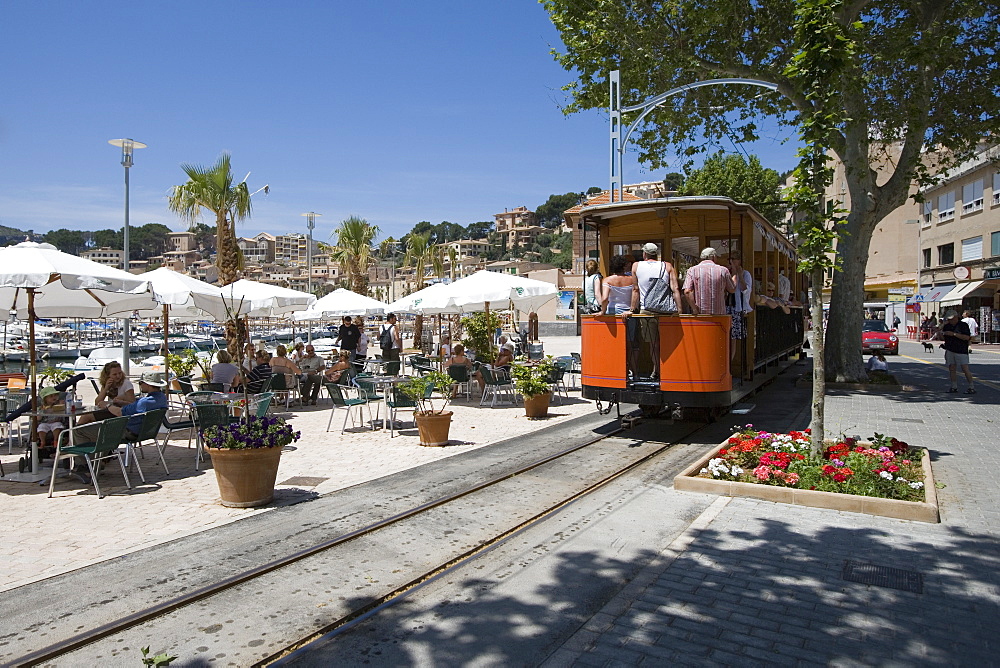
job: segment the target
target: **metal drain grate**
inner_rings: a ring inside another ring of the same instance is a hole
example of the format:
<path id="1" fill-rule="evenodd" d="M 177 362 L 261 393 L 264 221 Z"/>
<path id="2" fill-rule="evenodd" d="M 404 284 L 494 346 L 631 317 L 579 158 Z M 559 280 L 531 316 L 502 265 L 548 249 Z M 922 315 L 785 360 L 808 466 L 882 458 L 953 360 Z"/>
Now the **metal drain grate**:
<path id="1" fill-rule="evenodd" d="M 842 573 L 842 579 L 853 582 L 912 592 L 919 594 L 923 594 L 923 577 L 922 573 L 890 567 L 845 560 Z"/>
<path id="2" fill-rule="evenodd" d="M 892 421 L 908 423 L 916 423 L 923 424 L 925 420 L 919 419 L 915 419 L 901 418 L 893 417 L 889 419 Z"/>
<path id="3" fill-rule="evenodd" d="M 329 479 L 330 478 L 324 477 L 293 476 L 277 485 L 286 486 L 315 487 Z"/>

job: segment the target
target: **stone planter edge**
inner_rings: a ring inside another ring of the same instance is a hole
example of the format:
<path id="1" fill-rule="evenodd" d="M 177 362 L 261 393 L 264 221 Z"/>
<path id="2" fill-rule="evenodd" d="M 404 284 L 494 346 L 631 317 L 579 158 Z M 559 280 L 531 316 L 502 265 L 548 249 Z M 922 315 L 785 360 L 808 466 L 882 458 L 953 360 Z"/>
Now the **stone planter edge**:
<path id="1" fill-rule="evenodd" d="M 699 477 L 698 473 L 728 441 L 714 446 L 695 462 L 674 478 L 675 490 L 739 497 L 755 498 L 774 502 L 874 515 L 898 519 L 935 523 L 940 523 L 938 502 L 928 449 L 921 449 L 921 463 L 924 475 L 925 502 L 918 502 L 886 499 L 813 490 L 806 490 L 751 483 L 730 481 Z"/>

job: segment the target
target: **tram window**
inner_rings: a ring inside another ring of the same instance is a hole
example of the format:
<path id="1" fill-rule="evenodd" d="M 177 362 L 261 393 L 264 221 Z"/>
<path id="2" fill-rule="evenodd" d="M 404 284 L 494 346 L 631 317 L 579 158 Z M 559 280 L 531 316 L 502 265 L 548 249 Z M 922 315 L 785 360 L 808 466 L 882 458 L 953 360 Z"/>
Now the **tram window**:
<path id="1" fill-rule="evenodd" d="M 731 251 L 731 249 L 740 248 L 740 240 L 737 238 L 732 238 L 730 239 L 709 239 L 708 245 L 716 249 L 720 257 L 728 255 Z"/>
<path id="2" fill-rule="evenodd" d="M 678 280 L 683 280 L 687 268 L 700 262 L 700 256 L 699 237 L 693 236 L 691 237 L 676 237 L 671 240 L 671 261 L 678 275 Z"/>

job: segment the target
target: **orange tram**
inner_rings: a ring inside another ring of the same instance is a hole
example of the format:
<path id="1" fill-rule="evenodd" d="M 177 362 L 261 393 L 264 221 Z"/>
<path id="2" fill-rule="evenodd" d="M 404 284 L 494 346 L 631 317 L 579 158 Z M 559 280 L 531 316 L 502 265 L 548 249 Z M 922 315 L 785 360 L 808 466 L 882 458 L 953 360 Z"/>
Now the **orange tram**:
<path id="1" fill-rule="evenodd" d="M 731 251 L 737 248 L 752 279 L 751 311 L 746 315 L 746 339 L 731 339 L 729 315 L 690 315 L 685 301 L 679 315 L 585 315 L 581 317 L 583 397 L 598 401 L 598 409 L 606 413 L 615 405 L 621 414 L 621 404 L 638 404 L 647 416 L 675 408 L 704 410 L 712 420 L 771 380 L 803 352 L 806 290 L 805 277 L 797 272 L 795 247 L 752 207 L 723 197 L 673 197 L 589 205 L 566 215 L 582 232 L 583 256 L 598 260 L 601 276 L 608 277 L 610 257 L 623 254 L 641 261 L 643 244 L 653 242 L 660 250 L 659 259 L 670 261 L 677 272 L 682 294 L 685 271 L 699 262 L 702 248 L 713 247 L 724 264 Z"/>

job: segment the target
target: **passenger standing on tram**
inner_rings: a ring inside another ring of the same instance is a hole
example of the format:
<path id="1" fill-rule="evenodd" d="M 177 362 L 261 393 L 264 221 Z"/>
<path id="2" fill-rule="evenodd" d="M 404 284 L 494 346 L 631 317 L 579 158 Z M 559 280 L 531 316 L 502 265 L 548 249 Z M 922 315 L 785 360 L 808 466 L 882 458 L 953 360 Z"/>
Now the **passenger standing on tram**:
<path id="1" fill-rule="evenodd" d="M 634 291 L 633 278 L 625 275 L 629 259 L 625 256 L 612 256 L 609 268 L 612 275 L 602 281 L 601 304 L 604 308 L 604 312 L 609 315 L 628 315 L 632 313 L 634 300 Z"/>
<path id="2" fill-rule="evenodd" d="M 693 314 L 718 315 L 726 315 L 726 293 L 736 293 L 733 278 L 728 268 L 717 263 L 718 254 L 715 248 L 708 247 L 703 249 L 700 256 L 702 261 L 697 265 L 690 267 L 686 273 L 684 285 L 684 294 Z"/>
<path id="3" fill-rule="evenodd" d="M 740 251 L 734 250 L 729 255 L 729 269 L 735 283 L 735 291 L 733 295 L 733 305 L 726 308 L 731 317 L 731 340 L 745 340 L 747 336 L 746 315 L 753 310 L 751 297 L 753 282 L 750 273 L 742 267 L 742 257 Z M 731 350 L 731 357 L 735 356 L 737 345 L 732 345 Z"/>
<path id="4" fill-rule="evenodd" d="M 648 243 L 643 246 L 643 260 L 632 265 L 631 270 L 636 291 L 633 295 L 633 310 L 645 309 L 647 293 L 654 279 L 667 280 L 679 313 L 681 306 L 681 296 L 675 269 L 670 262 L 658 261 L 659 250 L 655 244 Z"/>
<path id="5" fill-rule="evenodd" d="M 584 281 L 586 312 L 591 313 L 601 313 L 603 309 L 601 305 L 602 289 L 602 277 L 598 270 L 598 263 L 592 259 L 587 261 L 586 266 L 586 277 Z"/>

